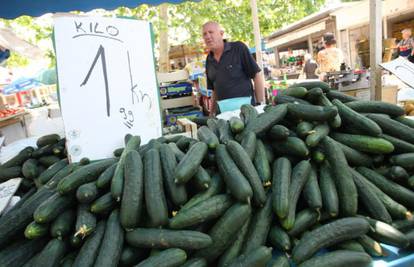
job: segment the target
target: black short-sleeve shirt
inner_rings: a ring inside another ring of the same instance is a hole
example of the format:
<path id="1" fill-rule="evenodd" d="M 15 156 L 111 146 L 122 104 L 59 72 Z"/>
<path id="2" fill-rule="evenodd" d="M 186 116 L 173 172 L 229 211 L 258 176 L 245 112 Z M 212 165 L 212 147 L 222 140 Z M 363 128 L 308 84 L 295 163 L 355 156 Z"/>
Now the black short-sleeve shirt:
<path id="1" fill-rule="evenodd" d="M 253 90 L 253 86 L 251 81 L 260 70 L 260 69 L 244 43 L 240 42 L 224 42 L 224 50 L 219 62 L 215 60 L 214 56 L 211 52 L 207 57 L 206 62 L 207 86 L 208 88 L 216 91 L 217 100 L 221 100 L 229 98 L 250 96 L 254 97 Z"/>

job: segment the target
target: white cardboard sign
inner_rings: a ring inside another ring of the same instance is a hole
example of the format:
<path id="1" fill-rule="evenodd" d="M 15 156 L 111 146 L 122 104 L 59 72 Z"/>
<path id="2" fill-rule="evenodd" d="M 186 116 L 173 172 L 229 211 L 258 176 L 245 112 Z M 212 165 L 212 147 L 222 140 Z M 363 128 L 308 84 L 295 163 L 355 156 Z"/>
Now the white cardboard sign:
<path id="1" fill-rule="evenodd" d="M 151 139 L 162 135 L 159 95 L 154 62 L 151 25 L 147 22 L 128 19 L 124 19 L 93 17 L 60 17 L 55 20 L 54 27 L 60 101 L 66 136 L 68 152 L 72 162 L 76 162 L 85 156 L 92 160 L 110 157 L 115 149 L 123 146 L 123 137 L 128 133 L 141 136 L 142 143 L 146 143 Z"/>
<path id="2" fill-rule="evenodd" d="M 1 215 L 3 211 L 8 205 L 10 200 L 13 196 L 17 190 L 22 180 L 22 178 L 14 178 L 0 184 L 0 215 Z"/>
<path id="3" fill-rule="evenodd" d="M 412 88 L 414 88 L 414 64 L 409 61 L 406 59 L 399 57 L 398 58 L 389 62 L 383 63 L 380 64 L 383 68 L 389 71 L 395 75 L 401 80 L 405 83 Z"/>

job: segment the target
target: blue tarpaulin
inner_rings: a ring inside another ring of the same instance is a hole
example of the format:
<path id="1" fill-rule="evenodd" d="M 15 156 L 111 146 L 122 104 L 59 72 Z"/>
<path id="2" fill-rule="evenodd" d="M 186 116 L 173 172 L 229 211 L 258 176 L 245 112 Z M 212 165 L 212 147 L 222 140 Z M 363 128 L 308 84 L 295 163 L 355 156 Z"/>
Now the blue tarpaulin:
<path id="1" fill-rule="evenodd" d="M 35 17 L 40 16 L 46 13 L 66 12 L 75 11 L 82 11 L 86 12 L 95 9 L 102 8 L 108 10 L 112 10 L 122 6 L 132 8 L 134 8 L 142 4 L 158 5 L 166 2 L 175 4 L 187 1 L 185 0 L 127 0 L 63 0 L 15 0 L 2 2 L 0 10 L 0 18 L 11 19 L 24 15 L 34 16 Z M 194 2 L 201 1 L 199 0 L 191 0 Z"/>
<path id="2" fill-rule="evenodd" d="M 19 78 L 3 88 L 3 92 L 2 93 L 6 95 L 17 93 L 19 92 L 28 90 L 36 87 L 40 85 L 41 85 L 38 81 L 32 78 Z"/>

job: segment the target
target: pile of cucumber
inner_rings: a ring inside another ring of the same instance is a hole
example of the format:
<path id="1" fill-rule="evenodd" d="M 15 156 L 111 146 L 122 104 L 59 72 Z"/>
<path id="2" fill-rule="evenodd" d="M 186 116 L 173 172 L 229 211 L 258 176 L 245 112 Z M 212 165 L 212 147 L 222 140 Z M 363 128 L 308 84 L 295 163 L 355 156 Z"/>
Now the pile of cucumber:
<path id="1" fill-rule="evenodd" d="M 381 244 L 387 244 L 404 249 L 414 248 L 414 220 L 410 211 L 414 209 L 414 123 L 403 116 L 404 110 L 396 105 L 372 101 L 361 101 L 330 89 L 325 83 L 299 83 L 274 98 L 274 105 L 267 106 L 264 113 L 258 114 L 254 107 L 247 105 L 241 107 L 240 118 L 203 120 L 198 130 L 198 140 L 182 136 L 154 139 L 142 146 L 140 136 L 125 135 L 125 147 L 114 150 L 114 157 L 92 162 L 86 159 L 78 163 L 68 163 L 64 152 L 44 171 L 40 159 L 55 153 L 36 155 L 37 151 L 62 144 L 59 138 L 44 137 L 37 150 L 26 148 L 14 158 L 0 166 L 1 182 L 20 174 L 32 182 L 31 188 L 15 207 L 0 218 L 0 267 L 7 266 L 137 266 L 141 267 L 208 266 L 279 266 L 283 267 L 295 263 L 298 267 L 359 266 L 370 266 L 373 257 L 382 257 L 387 253 Z M 13 167 L 16 173 L 7 174 Z"/>

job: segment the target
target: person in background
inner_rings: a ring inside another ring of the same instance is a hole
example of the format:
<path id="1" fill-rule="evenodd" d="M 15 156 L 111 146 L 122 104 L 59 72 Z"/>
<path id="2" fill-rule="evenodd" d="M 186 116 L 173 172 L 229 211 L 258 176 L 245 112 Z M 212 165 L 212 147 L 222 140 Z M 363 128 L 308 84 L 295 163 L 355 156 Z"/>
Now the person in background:
<path id="1" fill-rule="evenodd" d="M 414 41 L 412 37 L 411 36 L 412 33 L 411 29 L 404 29 L 402 32 L 402 39 L 397 45 L 398 50 L 399 52 L 399 56 L 410 60 L 412 62 L 413 62 L 414 54 Z"/>
<path id="2" fill-rule="evenodd" d="M 304 64 L 303 71 L 305 74 L 306 79 L 318 79 L 318 75 L 315 73 L 318 67 L 318 66 L 315 60 L 313 60 L 311 55 L 307 53 L 306 55 L 305 53 L 304 59 L 305 63 Z"/>
<path id="3" fill-rule="evenodd" d="M 319 65 L 319 69 L 321 73 L 320 77 L 323 81 L 327 72 L 337 72 L 341 70 L 341 65 L 344 61 L 343 54 L 341 50 L 335 46 L 336 42 L 334 35 L 331 33 L 327 33 L 323 35 L 324 43 L 324 47 L 326 48 L 318 52 L 317 58 L 317 62 Z"/>
<path id="4" fill-rule="evenodd" d="M 213 90 L 212 99 L 213 103 L 223 100 L 242 97 L 251 97 L 251 104 L 265 103 L 264 86 L 264 80 L 261 74 L 261 70 L 251 55 L 247 46 L 243 43 L 239 41 L 235 42 L 229 42 L 224 39 L 224 31 L 218 23 L 210 21 L 204 24 L 202 28 L 203 39 L 205 44 L 210 51 L 206 60 L 206 65 L 207 87 Z M 215 115 L 217 111 L 217 107 L 214 103 L 211 114 Z"/>

